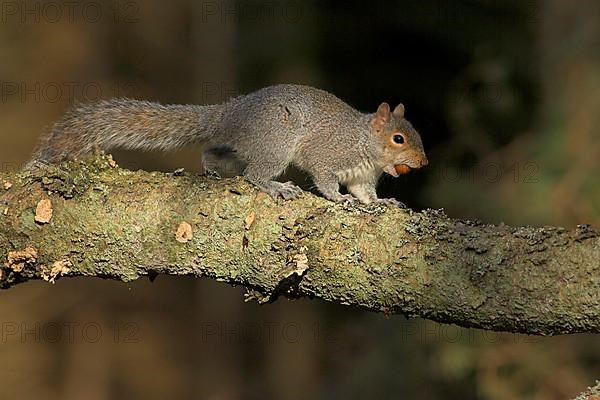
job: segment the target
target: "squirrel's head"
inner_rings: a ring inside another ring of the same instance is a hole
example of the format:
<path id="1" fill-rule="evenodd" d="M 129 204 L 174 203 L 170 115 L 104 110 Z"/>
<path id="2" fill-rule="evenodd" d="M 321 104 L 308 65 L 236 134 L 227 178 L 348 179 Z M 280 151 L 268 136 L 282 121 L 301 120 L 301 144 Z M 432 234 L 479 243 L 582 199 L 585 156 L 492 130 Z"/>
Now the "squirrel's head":
<path id="1" fill-rule="evenodd" d="M 428 160 L 424 151 L 420 135 L 404 117 L 405 105 L 399 104 L 391 113 L 389 104 L 383 102 L 380 105 L 370 121 L 371 134 L 375 135 L 380 138 L 383 148 L 382 150 L 383 154 L 382 160 L 384 172 L 396 177 L 400 174 L 408 173 L 412 169 L 420 168 L 428 165 Z"/>

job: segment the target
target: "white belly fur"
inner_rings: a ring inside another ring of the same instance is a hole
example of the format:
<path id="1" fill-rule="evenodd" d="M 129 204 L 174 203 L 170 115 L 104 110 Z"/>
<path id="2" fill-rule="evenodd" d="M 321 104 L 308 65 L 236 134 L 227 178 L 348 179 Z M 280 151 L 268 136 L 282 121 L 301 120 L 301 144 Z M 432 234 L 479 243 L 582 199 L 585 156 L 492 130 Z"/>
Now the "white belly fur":
<path id="1" fill-rule="evenodd" d="M 376 170 L 375 166 L 372 162 L 366 161 L 353 168 L 339 171 L 336 174 L 340 183 L 346 185 L 362 182 L 370 182 L 374 179 L 376 174 Z"/>

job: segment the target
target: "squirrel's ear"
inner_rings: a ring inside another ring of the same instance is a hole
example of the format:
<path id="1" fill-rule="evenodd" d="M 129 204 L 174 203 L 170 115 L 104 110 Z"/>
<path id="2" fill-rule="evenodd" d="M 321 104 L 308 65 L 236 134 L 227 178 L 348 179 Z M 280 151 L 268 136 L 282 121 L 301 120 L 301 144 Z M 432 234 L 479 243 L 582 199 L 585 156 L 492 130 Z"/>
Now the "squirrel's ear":
<path id="1" fill-rule="evenodd" d="M 389 122 L 390 118 L 390 107 L 388 103 L 384 102 L 379 105 L 379 106 L 376 113 L 376 118 L 380 118 L 381 119 L 385 122 Z"/>
<path id="2" fill-rule="evenodd" d="M 384 102 L 379 105 L 372 122 L 374 128 L 376 132 L 381 132 L 385 124 L 391 120 L 390 111 L 390 106 Z"/>
<path id="3" fill-rule="evenodd" d="M 395 108 L 393 112 L 393 115 L 400 118 L 404 117 L 405 108 L 403 104 L 401 103 L 399 103 Z"/>

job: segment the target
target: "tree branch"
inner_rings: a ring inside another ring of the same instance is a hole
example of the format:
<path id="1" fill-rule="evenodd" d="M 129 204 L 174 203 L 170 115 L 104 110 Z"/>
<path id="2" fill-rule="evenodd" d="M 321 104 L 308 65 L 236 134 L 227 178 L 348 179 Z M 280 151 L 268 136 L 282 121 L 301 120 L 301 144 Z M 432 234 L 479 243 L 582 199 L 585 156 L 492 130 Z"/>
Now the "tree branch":
<path id="1" fill-rule="evenodd" d="M 597 381 L 595 385 L 592 387 L 588 387 L 586 391 L 580 394 L 575 398 L 572 400 L 600 400 L 600 381 Z"/>
<path id="2" fill-rule="evenodd" d="M 5 260 L 0 271 L 1 289 L 32 279 L 53 281 L 61 276 L 92 276 L 129 281 L 158 274 L 205 276 L 249 288 L 249 297 L 271 302 L 281 294 L 292 297 L 306 296 L 387 313 L 399 313 L 467 327 L 545 335 L 580 332 L 600 332 L 600 232 L 586 225 L 574 229 L 495 226 L 476 222 L 450 219 L 440 211 L 415 212 L 375 205 L 339 205 L 307 193 L 297 200 L 277 203 L 241 179 L 218 180 L 192 176 L 129 171 L 116 168 L 109 157 L 101 157 L 89 163 L 69 163 L 40 170 L 32 174 L 1 174 L 0 221 L 0 257 Z"/>

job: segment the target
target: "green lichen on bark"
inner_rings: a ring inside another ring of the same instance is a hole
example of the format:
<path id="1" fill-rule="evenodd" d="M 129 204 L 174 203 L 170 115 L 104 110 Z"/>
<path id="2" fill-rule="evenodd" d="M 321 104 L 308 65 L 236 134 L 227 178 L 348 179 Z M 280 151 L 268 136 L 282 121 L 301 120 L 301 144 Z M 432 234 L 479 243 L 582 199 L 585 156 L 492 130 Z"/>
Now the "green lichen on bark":
<path id="1" fill-rule="evenodd" d="M 586 391 L 580 394 L 575 398 L 572 400 L 600 400 L 600 381 L 597 381 L 595 385 L 591 387 L 588 387 Z"/>
<path id="2" fill-rule="evenodd" d="M 535 334 L 600 332 L 600 237 L 598 231 L 586 225 L 575 229 L 496 226 L 451 219 L 439 211 L 415 212 L 377 205 L 346 205 L 333 203 L 308 193 L 293 201 L 277 203 L 241 179 L 219 180 L 193 176 L 130 171 L 111 166 L 111 159 L 102 156 L 88 163 L 76 162 L 48 167 L 33 173 L 3 174 L 0 179 L 11 188 L 3 189 L 0 200 L 0 249 L 4 262 L 0 271 L 0 287 L 5 288 L 29 279 L 53 279 L 62 276 L 93 276 L 130 281 L 146 275 L 162 274 L 205 276 L 246 287 L 262 300 L 274 300 L 278 295 L 307 296 L 387 313 L 399 313 L 472 327 Z M 33 221 L 37 203 L 43 199 L 51 199 L 54 213 L 50 222 L 42 225 Z M 178 226 L 185 221 L 192 226 L 192 239 L 183 243 L 175 239 Z M 35 260 L 18 253 L 29 247 L 36 250 Z"/>

